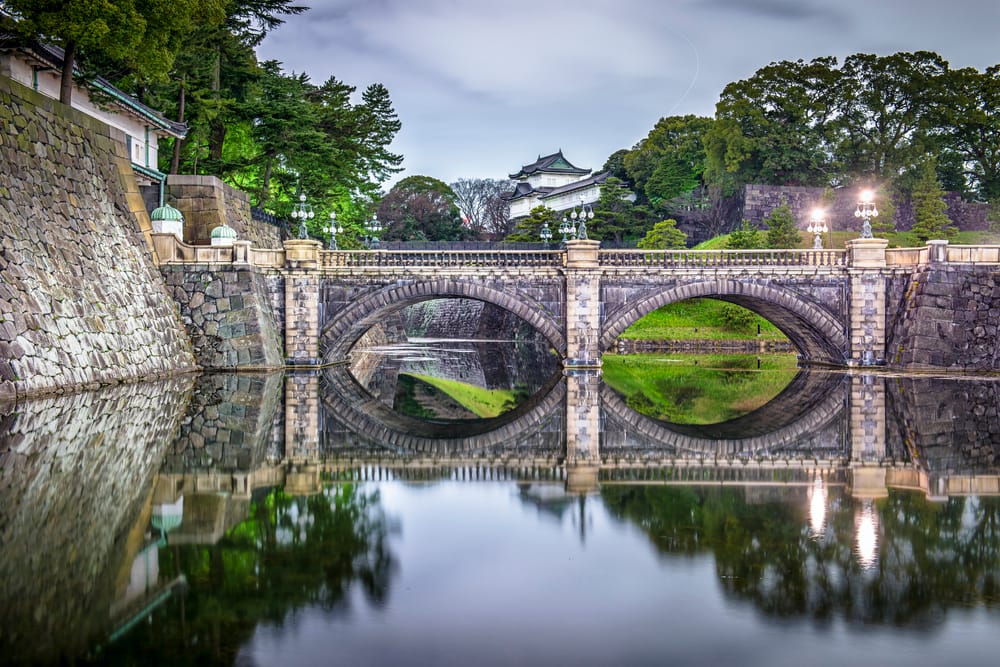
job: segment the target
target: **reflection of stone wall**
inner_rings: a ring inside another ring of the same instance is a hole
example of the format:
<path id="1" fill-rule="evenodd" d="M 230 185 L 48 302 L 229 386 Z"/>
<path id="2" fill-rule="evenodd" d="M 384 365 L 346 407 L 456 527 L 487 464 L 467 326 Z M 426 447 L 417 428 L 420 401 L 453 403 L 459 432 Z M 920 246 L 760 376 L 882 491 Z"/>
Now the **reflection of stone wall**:
<path id="1" fill-rule="evenodd" d="M 216 472 L 250 472 L 259 467 L 274 447 L 274 424 L 283 398 L 281 373 L 265 374 L 207 374 L 198 378 L 185 419 L 164 460 L 162 473 L 176 473 L 209 470 Z"/>
<path id="2" fill-rule="evenodd" d="M 282 367 L 284 363 L 282 338 L 272 310 L 269 285 L 263 274 L 251 267 L 188 264 L 184 265 L 164 265 L 161 269 L 167 285 L 180 306 L 182 318 L 192 342 L 198 362 L 206 369 L 227 369 L 244 368 L 269 369 Z"/>
<path id="3" fill-rule="evenodd" d="M 179 421 L 189 395 L 190 377 L 168 381 L 128 385 L 28 402 L 18 406 L 16 413 L 0 414 L 0 563 L 0 654 L 6 664 L 59 663 L 59 657 L 80 655 L 92 640 L 106 637 L 114 597 L 124 592 L 132 559 L 140 548 L 146 520 L 152 484 L 162 454 Z"/>
<path id="4" fill-rule="evenodd" d="M 0 199 L 0 398 L 152 376 L 194 367 L 194 359 L 174 305 L 164 289 L 143 234 L 150 231 L 150 223 L 123 143 L 110 128 L 76 111 L 0 77 Z"/>
<path id="5" fill-rule="evenodd" d="M 236 231 L 239 239 L 251 241 L 256 248 L 282 248 L 281 231 L 278 227 L 252 219 L 248 195 L 227 185 L 214 176 L 169 175 L 164 192 L 167 202 L 182 212 L 185 218 L 184 241 L 194 245 L 209 245 L 213 228 L 226 223 Z"/>
<path id="6" fill-rule="evenodd" d="M 885 379 L 887 398 L 886 432 L 893 450 L 911 451 L 914 459 L 932 473 L 983 471 L 1000 464 L 1000 384 L 991 380 L 950 379 L 917 377 L 894 377 Z"/>

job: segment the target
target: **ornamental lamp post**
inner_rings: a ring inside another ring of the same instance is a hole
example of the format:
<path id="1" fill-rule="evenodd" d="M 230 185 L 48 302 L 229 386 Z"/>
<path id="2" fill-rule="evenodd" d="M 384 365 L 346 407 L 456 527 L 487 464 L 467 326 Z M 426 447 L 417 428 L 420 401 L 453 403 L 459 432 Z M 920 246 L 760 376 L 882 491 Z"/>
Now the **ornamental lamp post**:
<path id="1" fill-rule="evenodd" d="M 564 214 L 558 231 L 562 235 L 561 246 L 564 248 L 569 236 L 575 236 L 576 230 L 575 225 L 571 223 L 567 216 Z"/>
<path id="2" fill-rule="evenodd" d="M 579 211 L 575 206 L 570 215 L 574 227 L 578 219 L 579 226 L 574 237 L 578 240 L 588 240 L 586 225 L 586 221 L 594 219 L 594 212 L 592 206 L 584 203 L 584 199 L 581 195 L 580 200 Z"/>
<path id="3" fill-rule="evenodd" d="M 821 208 L 816 208 L 812 211 L 810 223 L 807 227 L 807 232 L 814 235 L 813 249 L 818 250 L 823 248 L 822 234 L 828 233 L 829 229 L 825 222 L 825 210 Z"/>
<path id="4" fill-rule="evenodd" d="M 337 220 L 335 211 L 331 211 L 329 215 L 330 221 L 328 228 L 330 235 L 329 250 L 338 250 L 338 247 L 336 238 L 336 234 L 343 232 L 343 228 Z"/>
<path id="5" fill-rule="evenodd" d="M 870 240 L 873 236 L 871 225 L 871 218 L 879 215 L 877 208 L 874 202 L 874 194 L 871 190 L 865 189 L 860 193 L 858 205 L 854 215 L 863 219 L 861 238 Z"/>
<path id="6" fill-rule="evenodd" d="M 299 201 L 293 208 L 291 215 L 293 219 L 299 219 L 298 239 L 303 240 L 308 239 L 308 231 L 305 220 L 314 218 L 314 212 L 311 206 L 307 203 L 305 194 L 301 193 L 298 197 Z"/>
<path id="7" fill-rule="evenodd" d="M 372 250 L 376 250 L 380 248 L 379 239 L 379 235 L 383 228 L 377 217 L 377 213 L 372 215 L 372 219 L 365 223 L 365 229 L 367 233 L 365 237 L 365 243 L 368 248 Z"/>
<path id="8" fill-rule="evenodd" d="M 543 223 L 543 227 L 540 231 L 539 234 L 542 241 L 545 245 L 547 249 L 551 241 L 553 235 L 547 220 Z"/>

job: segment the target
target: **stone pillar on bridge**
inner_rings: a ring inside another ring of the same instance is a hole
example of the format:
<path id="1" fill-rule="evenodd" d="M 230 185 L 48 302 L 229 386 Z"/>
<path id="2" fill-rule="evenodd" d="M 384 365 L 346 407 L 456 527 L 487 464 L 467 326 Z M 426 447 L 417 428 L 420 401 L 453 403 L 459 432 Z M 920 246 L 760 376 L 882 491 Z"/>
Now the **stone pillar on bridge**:
<path id="1" fill-rule="evenodd" d="M 850 401 L 850 417 L 851 467 L 852 477 L 851 492 L 853 496 L 861 498 L 879 498 L 888 495 L 885 462 L 887 456 L 885 414 L 885 378 L 869 375 L 859 375 L 851 378 Z"/>
<path id="2" fill-rule="evenodd" d="M 598 490 L 598 475 L 600 467 L 600 397 L 601 375 L 599 370 L 568 370 L 566 380 L 567 385 L 566 402 L 566 490 L 572 493 L 589 493 Z"/>
<path id="3" fill-rule="evenodd" d="M 319 300 L 320 280 L 316 270 L 319 266 L 319 255 L 322 245 L 318 240 L 289 240 L 284 242 L 286 267 L 285 284 L 285 350 L 286 366 L 314 366 L 322 363 L 319 354 Z"/>
<path id="4" fill-rule="evenodd" d="M 859 238 L 848 242 L 850 257 L 850 298 L 849 309 L 850 331 L 850 358 L 847 363 L 852 366 L 885 365 L 886 327 L 886 291 L 887 287 L 886 258 L 887 239 L 865 239 Z"/>
<path id="5" fill-rule="evenodd" d="M 319 377 L 316 371 L 292 372 L 287 375 L 285 385 L 285 460 L 294 463 L 301 463 L 317 460 L 319 455 L 320 414 Z"/>
<path id="6" fill-rule="evenodd" d="M 601 275 L 598 257 L 600 242 L 591 240 L 572 240 L 566 242 L 567 260 L 565 275 L 566 283 L 566 333 L 567 349 L 564 368 L 600 368 L 601 362 L 599 344 L 601 325 L 600 281 Z"/>

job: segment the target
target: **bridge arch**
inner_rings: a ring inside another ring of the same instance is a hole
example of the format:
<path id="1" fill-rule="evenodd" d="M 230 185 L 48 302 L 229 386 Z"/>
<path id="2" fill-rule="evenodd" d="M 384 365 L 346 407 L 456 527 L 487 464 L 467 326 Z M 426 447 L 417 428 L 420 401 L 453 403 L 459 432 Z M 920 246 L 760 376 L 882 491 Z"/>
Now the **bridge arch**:
<path id="1" fill-rule="evenodd" d="M 410 305 L 431 299 L 444 298 L 465 298 L 491 303 L 516 315 L 538 330 L 562 356 L 566 354 L 566 339 L 561 326 L 542 304 L 522 293 L 500 291 L 477 282 L 445 278 L 433 280 L 397 282 L 363 295 L 344 308 L 330 315 L 326 322 L 321 323 L 320 342 L 320 354 L 325 363 L 345 359 L 349 351 L 365 332 L 388 314 L 399 311 Z"/>
<path id="2" fill-rule="evenodd" d="M 716 279 L 682 285 L 661 291 L 654 291 L 632 302 L 614 314 L 605 322 L 600 342 L 602 351 L 610 349 L 619 335 L 635 321 L 662 306 L 672 303 L 698 297 L 713 298 L 737 304 L 758 313 L 774 324 L 791 340 L 805 360 L 842 364 L 850 357 L 850 342 L 845 325 L 824 308 L 808 301 L 792 290 L 772 286 L 768 284 L 727 279 Z"/>

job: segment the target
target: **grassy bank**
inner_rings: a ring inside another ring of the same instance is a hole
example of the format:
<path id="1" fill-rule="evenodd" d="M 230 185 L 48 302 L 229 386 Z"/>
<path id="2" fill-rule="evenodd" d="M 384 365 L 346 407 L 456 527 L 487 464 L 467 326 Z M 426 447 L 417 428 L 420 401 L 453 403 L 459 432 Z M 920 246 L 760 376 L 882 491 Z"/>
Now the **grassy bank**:
<path id="1" fill-rule="evenodd" d="M 412 377 L 433 387 L 446 395 L 480 418 L 490 418 L 495 417 L 515 407 L 524 397 L 524 393 L 517 390 L 487 389 L 471 384 L 419 374 L 401 374 Z"/>
<path id="2" fill-rule="evenodd" d="M 644 340 L 682 340 L 705 339 L 711 340 L 752 339 L 757 337 L 759 327 L 761 337 L 767 340 L 784 340 L 785 336 L 772 324 L 762 317 L 733 304 L 715 300 L 698 298 L 670 304 L 648 314 L 623 332 L 620 337 Z"/>
<path id="3" fill-rule="evenodd" d="M 673 423 L 704 424 L 727 421 L 757 409 L 779 394 L 797 374 L 796 355 L 765 355 L 759 358 L 755 355 L 686 355 L 666 357 L 655 355 L 603 355 L 602 378 L 610 386 L 625 397 L 629 406 L 642 414 Z"/>

